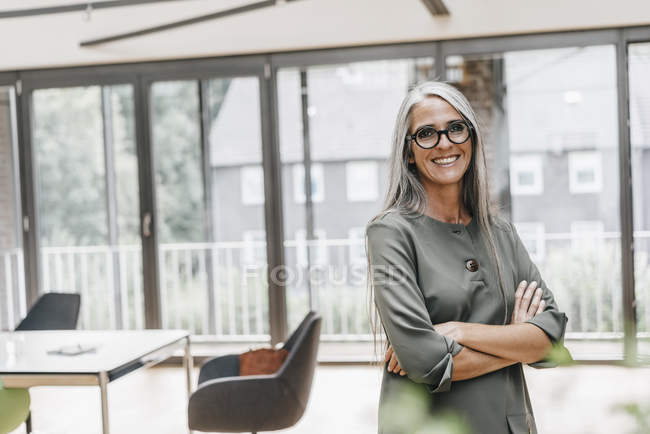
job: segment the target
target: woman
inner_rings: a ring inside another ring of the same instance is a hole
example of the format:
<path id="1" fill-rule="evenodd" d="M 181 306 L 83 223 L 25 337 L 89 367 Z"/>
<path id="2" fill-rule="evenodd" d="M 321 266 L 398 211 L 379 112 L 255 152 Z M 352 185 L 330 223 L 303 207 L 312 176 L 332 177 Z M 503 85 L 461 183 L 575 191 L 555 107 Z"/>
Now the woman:
<path id="1" fill-rule="evenodd" d="M 562 344 L 567 318 L 558 308 L 553 297 L 530 258 L 513 225 L 497 216 L 490 205 L 482 134 L 475 114 L 466 98 L 452 86 L 437 82 L 425 82 L 410 90 L 400 108 L 395 125 L 390 162 L 390 180 L 384 210 L 366 226 L 371 306 L 374 301 L 389 344 L 384 360 L 389 361 L 382 380 L 379 414 L 379 432 L 395 432 L 391 407 L 403 386 L 409 383 L 425 391 L 426 406 L 434 413 L 453 411 L 475 434 L 537 433 L 522 367 L 523 362 L 540 368 L 553 364 L 543 361 L 554 343 Z"/>

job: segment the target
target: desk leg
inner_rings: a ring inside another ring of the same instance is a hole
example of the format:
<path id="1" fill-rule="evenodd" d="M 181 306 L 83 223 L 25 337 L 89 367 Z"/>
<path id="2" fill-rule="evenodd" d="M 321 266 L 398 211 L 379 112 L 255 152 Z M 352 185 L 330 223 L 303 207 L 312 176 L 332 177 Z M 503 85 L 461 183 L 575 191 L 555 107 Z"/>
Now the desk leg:
<path id="1" fill-rule="evenodd" d="M 183 361 L 186 371 L 186 379 L 187 391 L 188 401 L 192 391 L 192 378 L 193 360 L 191 355 L 190 344 L 190 339 L 189 335 L 186 339 L 184 359 Z"/>
<path id="2" fill-rule="evenodd" d="M 102 434 L 109 434 L 108 404 L 107 388 L 108 384 L 108 374 L 104 371 L 99 373 L 99 384 L 101 396 L 101 402 L 102 424 Z"/>
<path id="3" fill-rule="evenodd" d="M 183 363 L 186 370 L 186 380 L 188 403 L 192 390 L 192 378 L 193 360 L 191 355 L 190 342 L 190 338 L 189 335 L 186 339 L 185 348 L 185 352 L 183 360 Z M 193 430 L 188 430 L 188 434 L 193 434 Z"/>

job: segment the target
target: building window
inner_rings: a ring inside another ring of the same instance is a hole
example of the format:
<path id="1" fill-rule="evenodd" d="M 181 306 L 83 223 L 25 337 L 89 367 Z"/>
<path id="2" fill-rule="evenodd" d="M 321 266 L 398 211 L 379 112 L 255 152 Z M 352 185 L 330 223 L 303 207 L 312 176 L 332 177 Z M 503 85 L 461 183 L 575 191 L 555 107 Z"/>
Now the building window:
<path id="1" fill-rule="evenodd" d="M 314 229 L 315 240 L 310 241 L 309 245 L 310 261 L 312 265 L 323 265 L 327 264 L 327 246 L 322 241 L 326 241 L 326 232 L 322 229 Z M 306 232 L 303 228 L 296 231 L 296 248 L 297 266 L 306 267 L 309 263 L 307 253 L 308 244 L 306 238 Z"/>
<path id="2" fill-rule="evenodd" d="M 324 182 L 324 174 L 323 165 L 319 163 L 311 163 L 311 196 L 312 202 L 322 202 L 324 199 L 324 191 L 325 187 Z M 300 164 L 295 164 L 293 167 L 293 181 L 294 201 L 297 203 L 305 203 L 305 189 L 304 191 L 305 178 L 304 165 Z"/>
<path id="3" fill-rule="evenodd" d="M 376 161 L 353 161 L 346 163 L 346 183 L 347 199 L 349 202 L 362 201 L 375 201 L 378 196 L 378 166 Z"/>
<path id="4" fill-rule="evenodd" d="M 542 158 L 540 155 L 512 155 L 510 161 L 510 187 L 512 195 L 538 195 L 543 193 L 543 181 Z"/>
<path id="5" fill-rule="evenodd" d="M 241 196 L 242 204 L 247 205 L 258 205 L 264 203 L 264 193 L 263 170 L 261 166 L 255 165 L 257 166 L 244 166 L 240 168 Z"/>
<path id="6" fill-rule="evenodd" d="M 517 231 L 532 260 L 535 262 L 544 260 L 545 254 L 545 226 L 543 222 L 520 222 L 518 223 L 514 223 Z"/>
<path id="7" fill-rule="evenodd" d="M 353 227 L 348 230 L 349 248 L 349 261 L 350 265 L 366 265 L 367 263 L 365 247 L 365 227 Z"/>
<path id="8" fill-rule="evenodd" d="M 604 222 L 597 220 L 589 220 L 585 221 L 575 221 L 571 222 L 571 240 L 573 249 L 593 249 L 599 246 L 603 239 L 602 235 L 604 232 Z"/>
<path id="9" fill-rule="evenodd" d="M 601 153 L 597 151 L 575 151 L 568 153 L 569 177 L 569 185 L 571 193 L 596 193 L 602 191 L 602 162 Z"/>
<path id="10" fill-rule="evenodd" d="M 243 239 L 244 243 L 243 254 L 243 265 L 266 265 L 266 235 L 264 230 L 249 230 L 243 232 Z"/>

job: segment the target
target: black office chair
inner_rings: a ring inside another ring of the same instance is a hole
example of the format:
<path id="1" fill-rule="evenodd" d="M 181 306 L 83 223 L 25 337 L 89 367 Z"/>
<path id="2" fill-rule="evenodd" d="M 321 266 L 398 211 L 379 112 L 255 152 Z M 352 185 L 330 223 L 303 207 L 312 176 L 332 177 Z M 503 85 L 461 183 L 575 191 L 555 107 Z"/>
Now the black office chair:
<path id="1" fill-rule="evenodd" d="M 44 293 L 30 309 L 25 317 L 14 330 L 18 331 L 39 330 L 72 330 L 76 329 L 80 307 L 80 294 L 56 293 Z"/>
<path id="2" fill-rule="evenodd" d="M 288 355 L 281 368 L 272 375 L 238 376 L 239 368 L 238 354 L 226 355 L 209 360 L 201 367 L 198 388 L 190 397 L 188 407 L 188 423 L 191 430 L 214 432 L 252 432 L 280 430 L 295 425 L 304 413 L 310 394 L 320 337 L 321 316 L 314 311 L 310 311 L 282 347 L 288 350 Z"/>
<path id="3" fill-rule="evenodd" d="M 19 331 L 52 330 L 72 330 L 76 329 L 80 307 L 80 294 L 58 293 L 51 292 L 43 294 L 30 309 L 25 317 L 14 330 Z M 27 434 L 32 432 L 31 415 L 31 411 L 25 421 Z"/>

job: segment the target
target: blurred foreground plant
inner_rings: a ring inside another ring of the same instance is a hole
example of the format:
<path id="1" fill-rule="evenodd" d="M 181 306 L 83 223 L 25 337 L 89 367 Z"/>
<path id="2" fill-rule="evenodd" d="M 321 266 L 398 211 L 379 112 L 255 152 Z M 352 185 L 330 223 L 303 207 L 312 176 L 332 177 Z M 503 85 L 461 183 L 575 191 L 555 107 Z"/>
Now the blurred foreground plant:
<path id="1" fill-rule="evenodd" d="M 413 434 L 467 434 L 471 433 L 470 427 L 460 415 L 451 411 L 431 413 L 431 395 L 420 385 L 405 381 L 397 393 L 383 404 L 379 411 L 382 416 L 380 424 L 386 431 Z"/>
<path id="2" fill-rule="evenodd" d="M 635 430 L 630 432 L 629 434 L 645 434 L 650 433 L 650 405 L 644 404 L 644 405 L 637 403 L 627 403 L 623 404 L 612 405 L 612 410 L 616 412 L 625 412 L 634 419 L 636 425 Z"/>

